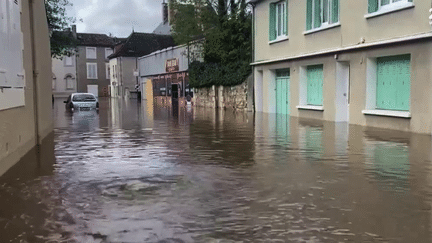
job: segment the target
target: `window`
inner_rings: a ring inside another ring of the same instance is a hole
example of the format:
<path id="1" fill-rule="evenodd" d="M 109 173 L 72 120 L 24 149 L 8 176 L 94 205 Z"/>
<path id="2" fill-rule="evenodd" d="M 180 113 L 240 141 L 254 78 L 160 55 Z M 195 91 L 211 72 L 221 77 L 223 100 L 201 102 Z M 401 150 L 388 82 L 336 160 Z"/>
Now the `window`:
<path id="1" fill-rule="evenodd" d="M 376 63 L 377 72 L 376 97 L 376 109 L 392 110 L 409 111 L 410 105 L 410 55 L 403 55 L 401 56 L 383 57 L 377 58 Z"/>
<path id="2" fill-rule="evenodd" d="M 316 65 L 312 66 L 308 66 L 307 69 L 307 105 L 311 105 L 322 106 L 323 104 L 323 65 Z"/>
<path id="3" fill-rule="evenodd" d="M 97 58 L 96 51 L 96 47 L 86 47 L 86 58 L 89 59 L 95 59 Z"/>
<path id="4" fill-rule="evenodd" d="M 105 59 L 108 59 L 108 55 L 109 57 L 112 53 L 113 55 L 113 50 L 110 48 L 105 48 Z"/>
<path id="5" fill-rule="evenodd" d="M 23 64 L 23 34 L 21 30 L 21 0 L 1 0 L 0 3 L 0 79 L 0 85 L 3 89 L 0 93 L 0 110 L 23 106 L 25 105 L 24 94 L 25 80 Z"/>
<path id="6" fill-rule="evenodd" d="M 321 28 L 324 28 L 328 26 L 339 22 L 339 0 L 307 0 L 307 14 L 306 12 L 307 18 L 306 29 L 309 30 Z"/>
<path id="7" fill-rule="evenodd" d="M 71 57 L 65 56 L 64 59 L 64 65 L 67 66 L 73 66 L 73 57 Z"/>
<path id="8" fill-rule="evenodd" d="M 270 15 L 269 24 L 270 22 L 269 31 L 269 40 L 271 41 L 283 39 L 286 39 L 288 30 L 288 26 L 287 7 L 287 3 L 286 1 L 283 1 L 279 2 L 270 4 Z"/>
<path id="9" fill-rule="evenodd" d="M 97 63 L 87 63 L 87 79 L 95 79 L 99 78 L 97 76 Z"/>
<path id="10" fill-rule="evenodd" d="M 66 89 L 69 90 L 73 90 L 74 88 L 74 81 L 72 77 L 72 75 L 68 74 L 65 78 L 66 85 Z"/>
<path id="11" fill-rule="evenodd" d="M 368 13 L 381 12 L 386 12 L 406 7 L 407 6 L 412 6 L 412 0 L 368 0 Z"/>
<path id="12" fill-rule="evenodd" d="M 54 73 L 52 75 L 52 89 L 53 91 L 56 90 L 56 77 Z"/>
<path id="13" fill-rule="evenodd" d="M 106 63 L 106 79 L 110 79 L 110 67 L 109 63 Z"/>

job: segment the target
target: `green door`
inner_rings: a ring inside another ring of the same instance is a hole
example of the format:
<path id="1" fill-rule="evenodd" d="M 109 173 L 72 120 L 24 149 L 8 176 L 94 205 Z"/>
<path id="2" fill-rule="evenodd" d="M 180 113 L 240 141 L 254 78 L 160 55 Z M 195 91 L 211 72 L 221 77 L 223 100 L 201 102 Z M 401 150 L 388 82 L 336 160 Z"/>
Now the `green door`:
<path id="1" fill-rule="evenodd" d="M 289 93 L 290 95 L 289 88 L 289 83 L 290 79 L 289 72 L 288 70 L 283 70 L 279 71 L 278 69 L 277 73 L 276 82 L 276 113 L 279 114 L 290 114 L 290 106 L 289 102 L 290 98 Z"/>

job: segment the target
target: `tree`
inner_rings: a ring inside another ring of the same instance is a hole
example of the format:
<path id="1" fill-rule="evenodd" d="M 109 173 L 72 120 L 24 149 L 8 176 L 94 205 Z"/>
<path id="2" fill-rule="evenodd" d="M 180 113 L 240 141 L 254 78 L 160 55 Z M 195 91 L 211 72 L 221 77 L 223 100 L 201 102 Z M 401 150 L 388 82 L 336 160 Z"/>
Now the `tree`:
<path id="1" fill-rule="evenodd" d="M 73 5 L 68 0 L 45 0 L 45 5 L 48 25 L 50 32 L 51 56 L 56 58 L 60 58 L 63 56 L 71 56 L 75 51 L 77 41 L 70 30 L 70 25 L 75 22 L 74 18 L 66 16 L 66 7 Z"/>
<path id="2" fill-rule="evenodd" d="M 247 8 L 245 0 L 175 0 L 171 1 L 174 17 L 172 21 L 173 29 L 173 37 L 178 44 L 183 44 L 201 38 L 205 39 L 203 49 L 204 63 L 199 63 L 195 62 L 191 63 L 189 71 L 191 87 L 207 87 L 213 85 L 219 85 L 230 86 L 239 84 L 243 82 L 251 72 L 250 63 L 251 59 L 252 35 L 251 37 L 252 26 L 251 15 Z"/>

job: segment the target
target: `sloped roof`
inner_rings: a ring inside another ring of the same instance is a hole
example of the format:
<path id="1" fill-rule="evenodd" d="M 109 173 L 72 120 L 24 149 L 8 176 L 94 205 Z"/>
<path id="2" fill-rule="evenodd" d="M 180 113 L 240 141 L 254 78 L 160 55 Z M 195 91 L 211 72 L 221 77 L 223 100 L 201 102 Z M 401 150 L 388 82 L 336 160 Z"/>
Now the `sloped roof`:
<path id="1" fill-rule="evenodd" d="M 78 45 L 85 46 L 95 46 L 110 47 L 116 43 L 117 42 L 116 40 L 117 38 L 110 37 L 105 34 L 84 33 L 77 33 Z"/>
<path id="2" fill-rule="evenodd" d="M 168 22 L 168 21 L 164 22 L 161 22 L 159 25 L 153 32 L 155 34 L 170 35 L 171 33 L 171 27 Z"/>
<path id="3" fill-rule="evenodd" d="M 145 33 L 133 32 L 127 39 L 123 44 L 117 46 L 116 50 L 113 54 L 108 57 L 110 59 L 122 56 L 123 57 L 140 57 L 165 48 L 175 46 L 174 40 L 173 40 L 172 36 L 168 35 L 161 35 L 150 33 Z"/>

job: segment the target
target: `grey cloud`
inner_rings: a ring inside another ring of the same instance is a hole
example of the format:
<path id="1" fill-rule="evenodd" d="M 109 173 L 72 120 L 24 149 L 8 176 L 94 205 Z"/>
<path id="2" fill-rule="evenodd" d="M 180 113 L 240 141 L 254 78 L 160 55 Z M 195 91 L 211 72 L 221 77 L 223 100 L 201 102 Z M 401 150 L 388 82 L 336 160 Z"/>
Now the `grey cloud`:
<path id="1" fill-rule="evenodd" d="M 162 0 L 93 0 L 71 0 L 74 6 L 68 13 L 73 17 L 82 18 L 86 28 L 83 30 L 77 29 L 81 32 L 98 33 L 111 33 L 115 36 L 120 37 L 126 37 L 132 32 L 132 25 L 136 32 L 152 32 L 162 20 L 162 8 L 161 6 Z M 91 12 L 91 14 L 84 17 L 80 16 L 83 12 L 86 13 Z"/>

